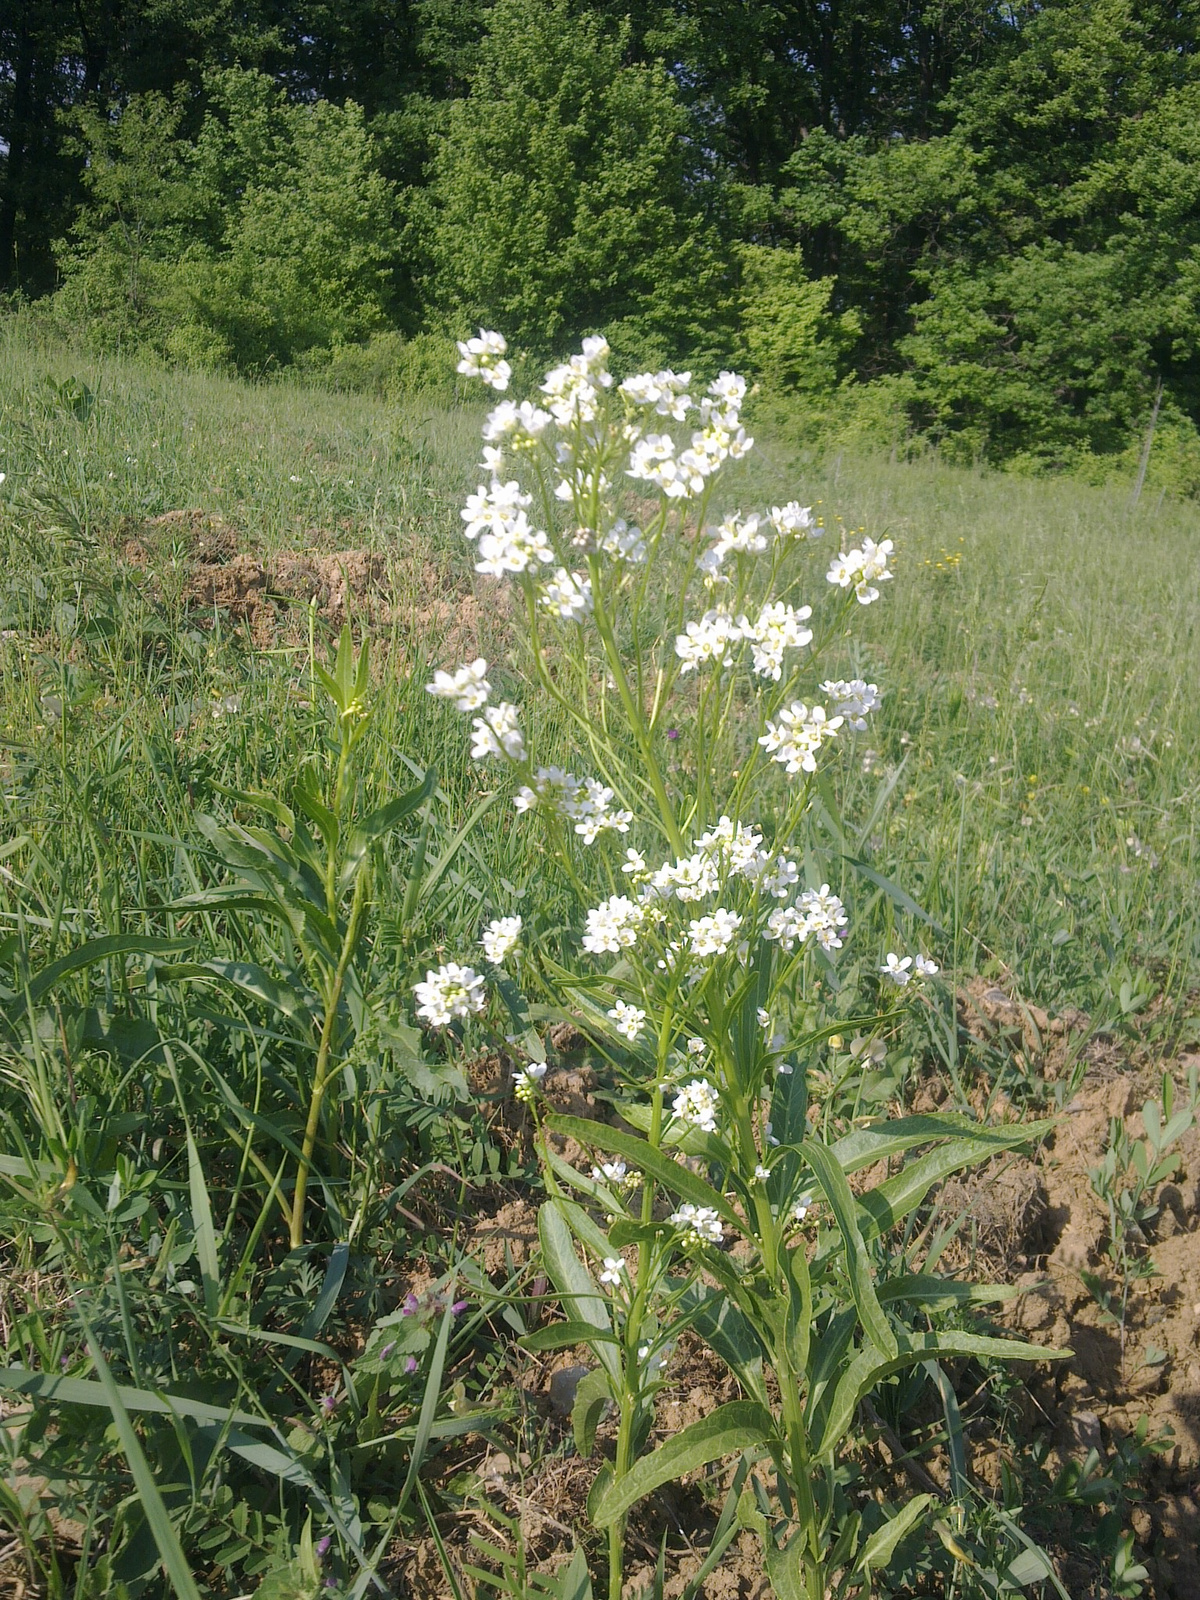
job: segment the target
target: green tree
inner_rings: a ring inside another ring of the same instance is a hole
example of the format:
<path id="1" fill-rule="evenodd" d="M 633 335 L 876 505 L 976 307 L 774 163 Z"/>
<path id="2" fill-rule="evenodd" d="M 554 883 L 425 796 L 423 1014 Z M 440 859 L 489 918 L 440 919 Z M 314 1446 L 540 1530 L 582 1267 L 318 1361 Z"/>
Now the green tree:
<path id="1" fill-rule="evenodd" d="M 624 62 L 628 31 L 576 13 L 565 0 L 498 0 L 468 98 L 451 105 L 430 194 L 431 299 L 444 318 L 456 325 L 486 322 L 541 355 L 588 330 L 605 329 L 619 354 L 647 362 L 712 350 L 721 342 L 729 291 L 728 268 L 716 225 L 704 211 L 692 125 L 664 68 Z"/>

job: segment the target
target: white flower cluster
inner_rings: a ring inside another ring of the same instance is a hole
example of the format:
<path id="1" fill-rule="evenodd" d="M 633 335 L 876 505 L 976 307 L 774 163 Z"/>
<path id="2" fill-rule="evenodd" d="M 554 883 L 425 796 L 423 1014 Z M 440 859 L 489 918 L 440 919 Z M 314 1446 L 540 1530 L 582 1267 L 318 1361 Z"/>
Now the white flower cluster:
<path id="1" fill-rule="evenodd" d="M 884 963 L 878 970 L 898 987 L 904 988 L 913 977 L 931 977 L 937 975 L 939 968 L 933 961 L 919 953 L 915 956 L 898 957 L 894 952 L 889 952 Z"/>
<path id="2" fill-rule="evenodd" d="M 553 577 L 540 587 L 538 593 L 538 603 L 540 607 L 564 622 L 581 622 L 591 613 L 593 606 L 591 582 L 587 574 L 573 573 L 560 567 L 555 570 Z"/>
<path id="3" fill-rule="evenodd" d="M 735 619 L 726 612 L 712 609 L 705 613 L 701 619 L 687 623 L 683 634 L 675 636 L 675 652 L 682 662 L 681 673 L 692 671 L 708 661 L 721 661 L 729 650 L 744 638 L 745 618 Z"/>
<path id="4" fill-rule="evenodd" d="M 710 1207 L 701 1207 L 685 1202 L 668 1218 L 668 1222 L 684 1231 L 684 1245 L 690 1247 L 708 1243 L 719 1244 L 723 1237 L 723 1228 L 717 1211 Z"/>
<path id="5" fill-rule="evenodd" d="M 510 401 L 502 402 L 489 413 L 482 431 L 482 438 L 492 445 L 501 440 L 510 441 L 515 448 L 527 447 L 539 438 L 552 419 L 549 413 L 536 407 L 527 400 L 518 405 Z"/>
<path id="6" fill-rule="evenodd" d="M 723 954 L 729 947 L 742 923 L 742 918 L 732 911 L 719 908 L 714 912 L 697 919 L 692 919 L 689 924 L 689 952 L 695 956 L 703 957 Z"/>
<path id="7" fill-rule="evenodd" d="M 494 965 L 500 965 L 517 945 L 523 927 L 522 918 L 518 916 L 497 918 L 487 924 L 480 939 L 480 944 L 488 961 Z"/>
<path id="8" fill-rule="evenodd" d="M 610 387 L 613 380 L 607 369 L 609 346 L 601 336 L 591 336 L 583 340 L 581 353 L 571 357 L 569 361 L 551 370 L 540 389 L 547 397 L 547 406 L 554 420 L 561 426 L 594 422 L 599 415 L 601 390 Z"/>
<path id="9" fill-rule="evenodd" d="M 514 807 L 521 813 L 542 806 L 573 822 L 574 830 L 587 845 L 593 843 L 600 833 L 609 830 L 626 833 L 632 818 L 632 811 L 613 808 L 614 791 L 591 777 L 580 778 L 558 767 L 539 768 L 534 772 L 531 784 L 523 785 L 514 797 Z"/>
<path id="10" fill-rule="evenodd" d="M 602 553 L 632 564 L 645 562 L 647 551 L 645 540 L 640 529 L 627 523 L 624 518 L 617 518 L 599 539 L 598 548 Z"/>
<path id="11" fill-rule="evenodd" d="M 672 1108 L 674 1116 L 706 1133 L 716 1132 L 716 1113 L 718 1106 L 717 1096 L 711 1085 L 701 1079 L 694 1079 L 685 1085 L 673 1101 Z"/>
<path id="12" fill-rule="evenodd" d="M 436 1027 L 445 1027 L 457 1019 L 464 1019 L 483 1010 L 486 1002 L 483 977 L 471 968 L 448 962 L 436 970 L 428 969 L 425 981 L 414 986 L 414 994 L 418 1003 L 416 1015 Z"/>
<path id="13" fill-rule="evenodd" d="M 822 743 L 836 735 L 844 720 L 841 716 L 829 717 L 822 706 L 807 707 L 803 702 L 797 701 L 780 711 L 778 722 L 767 720 L 767 732 L 757 740 L 790 775 L 801 771 L 816 772 L 816 754 Z"/>
<path id="14" fill-rule="evenodd" d="M 733 373 L 723 372 L 709 385 L 708 394 L 697 406 L 701 427 L 692 433 L 690 447 L 677 452 L 674 437 L 664 433 L 650 433 L 634 442 L 627 471 L 631 478 L 652 483 L 669 499 L 685 499 L 702 493 L 707 479 L 728 459 L 741 459 L 754 445 L 740 425 L 740 410 L 745 391 L 745 381 Z M 683 392 L 672 385 L 686 375 L 662 374 L 641 374 L 622 384 L 622 390 L 639 404 L 653 404 L 658 412 L 681 420 L 693 403 Z"/>
<path id="15" fill-rule="evenodd" d="M 847 680 L 828 680 L 821 685 L 821 690 L 833 700 L 835 714 L 843 717 L 850 728 L 856 731 L 865 731 L 867 726 L 866 717 L 880 706 L 881 695 L 876 684 L 869 684 L 861 679 Z"/>
<path id="16" fill-rule="evenodd" d="M 453 700 L 456 710 L 463 712 L 473 711 L 487 704 L 491 686 L 486 677 L 488 662 L 481 657 L 472 662 L 461 665 L 452 674 L 442 670 L 435 671 L 434 680 L 425 686 L 426 692 L 438 698 Z"/>
<path id="17" fill-rule="evenodd" d="M 766 550 L 769 542 L 766 536 L 760 532 L 761 519 L 756 513 L 744 517 L 739 510 L 730 514 L 717 526 L 713 552 L 720 563 L 729 554 L 759 554 Z"/>
<path id="18" fill-rule="evenodd" d="M 824 883 L 819 890 L 804 890 L 794 904 L 777 908 L 770 913 L 765 932 L 766 938 L 778 941 L 785 952 L 790 952 L 811 937 L 827 952 L 840 948 L 846 935 L 848 919 L 843 902 Z"/>
<path id="19" fill-rule="evenodd" d="M 879 599 L 879 589 L 873 586 L 879 582 L 890 581 L 893 575 L 888 569 L 888 560 L 893 551 L 893 541 L 887 538 L 877 544 L 869 538 L 864 538 L 862 546 L 840 554 L 833 559 L 827 574 L 827 581 L 842 588 L 853 587 L 859 603 L 865 605 Z"/>
<path id="20" fill-rule="evenodd" d="M 586 930 L 581 941 L 584 950 L 597 954 L 619 952 L 634 945 L 646 914 L 644 907 L 623 896 L 611 896 L 596 907 L 588 910 L 586 918 Z"/>
<path id="21" fill-rule="evenodd" d="M 506 701 L 496 706 L 487 708 L 482 717 L 473 719 L 471 755 L 473 759 L 480 760 L 495 756 L 503 756 L 515 762 L 525 761 L 527 755 L 516 707 Z"/>
<path id="22" fill-rule="evenodd" d="M 631 1042 L 636 1042 L 640 1035 L 646 1020 L 647 1013 L 639 1007 L 617 1000 L 612 1008 L 607 1011 L 607 1016 L 614 1020 L 615 1031 Z"/>
<path id="23" fill-rule="evenodd" d="M 803 648 L 812 641 L 812 630 L 803 625 L 811 616 L 811 607 L 794 608 L 783 602 L 766 603 L 753 623 L 744 614 L 736 617 L 721 609 L 709 609 L 699 620 L 687 623 L 683 634 L 675 636 L 675 652 L 682 662 L 681 673 L 689 672 L 710 661 L 724 662 L 735 646 L 743 640 L 751 641 L 753 648 L 753 668 L 756 674 L 780 681 L 784 650 Z"/>
<path id="24" fill-rule="evenodd" d="M 547 1070 L 547 1063 L 529 1062 L 513 1072 L 514 1090 L 516 1096 L 521 1102 L 530 1103 L 534 1098 L 537 1084 L 545 1077 Z"/>
<path id="25" fill-rule="evenodd" d="M 507 351 L 506 341 L 500 333 L 481 329 L 478 336 L 457 343 L 457 348 L 461 358 L 457 366 L 458 373 L 470 377 L 478 377 L 487 385 L 499 392 L 507 390 L 511 374 L 511 365 L 503 358 Z"/>
<path id="26" fill-rule="evenodd" d="M 490 485 L 482 485 L 470 496 L 461 514 L 467 539 L 478 539 L 479 559 L 475 565 L 477 572 L 499 577 L 524 573 L 537 564 L 549 564 L 555 559 L 545 531 L 531 527 L 526 512 L 532 497 L 522 491 L 515 480 L 503 483 L 494 478 Z"/>
<path id="27" fill-rule="evenodd" d="M 823 531 L 821 524 L 814 520 L 811 507 L 803 507 L 796 501 L 789 501 L 782 507 L 774 506 L 770 508 L 769 519 L 779 537 L 801 540 L 819 537 Z"/>

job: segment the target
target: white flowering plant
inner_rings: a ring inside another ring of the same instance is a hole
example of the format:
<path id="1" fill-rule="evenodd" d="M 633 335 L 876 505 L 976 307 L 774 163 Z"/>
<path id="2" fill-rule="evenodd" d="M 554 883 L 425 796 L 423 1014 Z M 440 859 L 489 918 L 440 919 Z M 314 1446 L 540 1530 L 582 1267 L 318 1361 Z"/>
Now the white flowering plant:
<path id="1" fill-rule="evenodd" d="M 485 422 L 482 478 L 461 514 L 478 572 L 516 587 L 529 685 L 573 732 L 573 749 L 540 752 L 518 705 L 493 696 L 483 660 L 439 671 L 429 689 L 471 717 L 472 755 L 507 771 L 521 825 L 545 825 L 548 850 L 584 901 L 571 955 L 541 959 L 541 979 L 612 1060 L 624 1127 L 543 1113 L 540 1064 L 519 1070 L 516 1090 L 534 1111 L 548 1196 L 540 1215 L 541 1250 L 566 1320 L 527 1339 L 535 1349 L 590 1345 L 598 1365 L 580 1387 L 574 1415 L 575 1441 L 589 1455 L 604 1405 L 616 1412 L 615 1454 L 599 1468 L 587 1508 L 608 1535 L 608 1595 L 621 1600 L 627 1514 L 660 1485 L 727 1455 L 743 1454 L 736 1487 L 761 1474 L 763 1494 L 740 1519 L 758 1529 L 775 1592 L 814 1600 L 864 1590 L 930 1508 L 925 1494 L 899 1507 L 851 1498 L 839 1471 L 863 1400 L 892 1373 L 952 1357 L 1047 1359 L 1051 1352 L 962 1330 L 962 1307 L 1005 1293 L 935 1277 L 896 1234 L 945 1176 L 1038 1135 L 1040 1128 L 988 1128 L 955 1116 L 911 1116 L 818 1132 L 810 1066 L 846 1020 L 875 1037 L 938 969 L 925 953 L 874 952 L 879 1014 L 812 1023 L 817 982 L 836 992 L 839 952 L 851 937 L 852 913 L 819 868 L 809 817 L 817 796 L 829 811 L 839 748 L 866 726 L 882 700 L 877 684 L 820 676 L 815 664 L 860 608 L 878 602 L 892 576 L 888 538 L 806 559 L 826 534 L 820 518 L 797 501 L 750 512 L 726 506 L 721 474 L 753 448 L 742 421 L 745 381 L 726 371 L 704 387 L 671 370 L 615 380 L 600 337 L 548 373 L 535 399 L 498 404 Z M 668 1350 L 686 1327 L 705 1340 L 734 1373 L 743 1395 L 647 1452 Z M 502 337 L 482 329 L 459 369 L 503 389 L 509 376 Z M 588 1174 L 563 1159 L 562 1135 L 603 1158 Z M 731 1514 L 708 1556 L 709 1571 L 740 1524 Z M 891 1175 L 869 1186 L 861 1176 L 884 1163 Z M 445 981 L 470 1005 L 457 972 Z"/>

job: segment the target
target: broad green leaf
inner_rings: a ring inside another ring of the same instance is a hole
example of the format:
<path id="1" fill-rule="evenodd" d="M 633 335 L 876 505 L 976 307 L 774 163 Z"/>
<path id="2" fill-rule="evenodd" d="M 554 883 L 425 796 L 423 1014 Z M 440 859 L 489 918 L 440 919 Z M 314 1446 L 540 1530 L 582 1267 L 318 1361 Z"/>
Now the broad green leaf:
<path id="1" fill-rule="evenodd" d="M 598 1292 L 589 1272 L 577 1255 L 572 1234 L 562 1213 L 563 1201 L 551 1199 L 541 1205 L 538 1221 L 539 1237 L 543 1259 L 549 1275 L 565 1301 L 567 1310 L 572 1318 L 598 1329 L 605 1335 L 612 1335 L 612 1326 L 607 1305 Z M 595 1347 L 597 1357 L 613 1377 L 619 1374 L 619 1359 L 607 1340 L 598 1340 Z"/>
<path id="2" fill-rule="evenodd" d="M 628 1474 L 609 1483 L 592 1513 L 596 1526 L 607 1527 L 622 1518 L 637 1502 L 661 1486 L 722 1457 L 750 1449 L 765 1447 L 775 1436 L 775 1425 L 770 1413 L 758 1402 L 741 1400 L 722 1405 L 637 1461 Z"/>
<path id="3" fill-rule="evenodd" d="M 315 998 L 310 992 L 280 982 L 254 962 L 214 959 L 173 969 L 168 975 L 177 977 L 216 978 L 283 1015 L 310 1024 L 315 1016 Z"/>
<path id="4" fill-rule="evenodd" d="M 904 1274 L 876 1285 L 876 1292 L 882 1305 L 903 1300 L 926 1309 L 948 1309 L 956 1306 L 1000 1303 L 1019 1295 L 1023 1291 L 1012 1285 L 975 1284 L 929 1274 Z"/>
<path id="5" fill-rule="evenodd" d="M 619 1344 L 615 1334 L 601 1330 L 590 1323 L 581 1321 L 564 1321 L 524 1336 L 518 1342 L 524 1349 L 534 1352 L 542 1352 L 570 1348 L 580 1344 L 592 1345 L 598 1340 Z"/>
<path id="6" fill-rule="evenodd" d="M 914 1115 L 884 1121 L 853 1130 L 829 1146 L 833 1155 L 847 1175 L 880 1161 L 890 1159 L 916 1146 L 950 1138 L 973 1137 L 995 1153 L 1041 1138 L 1053 1130 L 1055 1122 L 1047 1120 L 1015 1127 L 987 1127 L 960 1116 L 940 1113 Z"/>
<path id="7" fill-rule="evenodd" d="M 863 1237 L 868 1242 L 893 1228 L 923 1201 L 931 1188 L 956 1172 L 986 1160 L 996 1153 L 998 1147 L 976 1136 L 952 1140 L 926 1153 L 897 1174 L 857 1197 L 861 1210 L 867 1214 L 860 1223 Z"/>
<path id="8" fill-rule="evenodd" d="M 869 1537 L 859 1552 L 853 1570 L 869 1577 L 871 1572 L 886 1568 L 897 1546 L 921 1519 L 933 1501 L 933 1495 L 921 1494 L 914 1498 Z"/>
<path id="9" fill-rule="evenodd" d="M 639 1169 L 658 1181 L 671 1192 L 693 1203 L 713 1208 L 730 1224 L 740 1229 L 743 1221 L 726 1197 L 695 1174 L 634 1135 L 601 1123 L 574 1117 L 557 1115 L 547 1118 L 547 1125 L 551 1130 L 574 1138 L 579 1142 L 623 1157 Z"/>
<path id="10" fill-rule="evenodd" d="M 571 1415 L 573 1437 L 578 1454 L 585 1459 L 592 1455 L 596 1431 L 605 1406 L 613 1397 L 609 1378 L 603 1368 L 596 1368 L 584 1376 L 577 1387 Z"/>
<path id="11" fill-rule="evenodd" d="M 321 1290 L 313 1307 L 305 1319 L 301 1331 L 303 1337 L 311 1339 L 323 1328 L 336 1303 L 344 1281 L 350 1257 L 350 1244 L 344 1241 L 333 1245 Z"/>
<path id="12" fill-rule="evenodd" d="M 804 1545 L 803 1534 L 798 1534 L 787 1548 L 782 1550 L 767 1546 L 764 1553 L 765 1568 L 773 1592 L 778 1600 L 811 1600 L 804 1570 Z"/>
<path id="13" fill-rule="evenodd" d="M 341 887 L 346 888 L 351 884 L 361 862 L 371 846 L 424 804 L 436 787 L 437 777 L 436 767 L 429 767 L 421 783 L 368 815 L 350 834 L 347 840 L 340 876 Z"/>
<path id="14" fill-rule="evenodd" d="M 180 1600 L 201 1600 L 200 1593 L 150 1467 L 122 1398 L 121 1391 L 113 1378 L 101 1349 L 90 1328 L 84 1323 L 87 1343 L 99 1380 L 97 1387 L 102 1390 L 133 1478 L 140 1503 L 148 1522 L 168 1577 Z"/>
<path id="15" fill-rule="evenodd" d="M 694 1283 L 682 1293 L 679 1303 L 680 1310 L 706 1343 L 725 1363 L 751 1398 L 766 1406 L 768 1398 L 763 1378 L 763 1347 L 752 1325 L 739 1308 L 726 1294 Z"/>
<path id="16" fill-rule="evenodd" d="M 873 1349 L 860 1352 L 849 1365 L 833 1392 L 815 1453 L 819 1458 L 831 1454 L 850 1427 L 859 1403 L 887 1376 L 930 1358 L 976 1357 L 1000 1360 L 1047 1361 L 1068 1359 L 1073 1352 L 1029 1345 L 1023 1342 L 950 1331 L 943 1334 L 931 1333 L 902 1336 L 897 1356 L 881 1362 Z"/>
<path id="17" fill-rule="evenodd" d="M 851 1290 L 864 1331 L 881 1353 L 893 1358 L 898 1352 L 896 1337 L 875 1293 L 872 1264 L 859 1229 L 855 1201 L 843 1172 L 829 1148 L 817 1139 L 807 1139 L 800 1147 L 800 1153 L 813 1172 L 829 1203 L 841 1232 Z"/>

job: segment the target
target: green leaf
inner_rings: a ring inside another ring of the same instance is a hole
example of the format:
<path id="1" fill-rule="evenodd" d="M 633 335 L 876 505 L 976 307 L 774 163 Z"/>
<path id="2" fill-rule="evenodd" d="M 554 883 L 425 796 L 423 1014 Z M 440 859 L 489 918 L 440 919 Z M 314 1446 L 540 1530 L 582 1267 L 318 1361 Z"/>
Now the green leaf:
<path id="1" fill-rule="evenodd" d="M 868 1242 L 892 1229 L 923 1201 L 931 1188 L 953 1173 L 986 1160 L 996 1153 L 996 1144 L 978 1136 L 952 1140 L 927 1153 L 903 1168 L 901 1172 L 858 1196 L 858 1205 L 867 1215 L 861 1224 L 862 1237 Z"/>
<path id="2" fill-rule="evenodd" d="M 768 1545 L 764 1553 L 765 1568 L 773 1592 L 778 1600 L 810 1600 L 809 1591 L 804 1571 L 804 1539 L 802 1534 L 796 1536 L 786 1549 L 780 1550 Z"/>
<path id="3" fill-rule="evenodd" d="M 858 1224 L 856 1204 L 843 1172 L 829 1148 L 817 1139 L 809 1138 L 800 1147 L 800 1153 L 811 1169 L 825 1194 L 841 1232 L 851 1290 L 864 1331 L 881 1353 L 890 1358 L 898 1353 L 896 1336 L 875 1294 L 872 1265 Z"/>
<path id="4" fill-rule="evenodd" d="M 921 1519 L 933 1501 L 933 1495 L 923 1494 L 915 1497 L 870 1536 L 859 1552 L 853 1571 L 868 1577 L 872 1571 L 886 1568 L 897 1546 Z"/>
<path id="5" fill-rule="evenodd" d="M 123 1407 L 129 1411 L 190 1418 L 198 1422 L 223 1427 L 230 1424 L 254 1427 L 269 1426 L 267 1421 L 248 1413 L 231 1410 L 184 1396 L 119 1386 L 118 1396 Z M 108 1392 L 97 1382 L 30 1371 L 23 1368 L 0 1368 L 0 1388 L 29 1394 L 41 1399 L 61 1404 L 82 1404 L 97 1407 L 108 1407 Z"/>
<path id="6" fill-rule="evenodd" d="M 765 1446 L 775 1438 L 775 1424 L 768 1410 L 757 1402 L 742 1400 L 725 1404 L 662 1444 L 652 1453 L 639 1459 L 628 1473 L 609 1484 L 592 1513 L 596 1526 L 605 1527 L 617 1522 L 640 1500 L 665 1483 L 674 1480 L 724 1456 Z"/>
<path id="7" fill-rule="evenodd" d="M 321 1290 L 313 1307 L 305 1319 L 301 1331 L 303 1337 L 313 1339 L 323 1328 L 336 1303 L 344 1281 L 350 1257 L 350 1244 L 344 1241 L 335 1244 L 331 1252 Z"/>
<path id="8" fill-rule="evenodd" d="M 524 1336 L 518 1342 L 522 1348 L 532 1352 L 542 1352 L 570 1348 L 580 1344 L 593 1345 L 598 1340 L 619 1344 L 615 1334 L 601 1330 L 590 1323 L 581 1321 L 564 1321 Z"/>
<path id="9" fill-rule="evenodd" d="M 577 1387 L 572 1412 L 572 1430 L 577 1453 L 584 1459 L 590 1457 L 594 1448 L 595 1433 L 605 1406 L 613 1399 L 610 1382 L 603 1368 L 596 1368 L 584 1376 Z"/>
<path id="10" fill-rule="evenodd" d="M 944 935 L 945 931 L 916 901 L 894 882 L 855 856 L 846 853 L 843 858 L 858 874 L 874 884 L 896 905 L 940 935 Z"/>
<path id="11" fill-rule="evenodd" d="M 538 1227 L 542 1256 L 549 1275 L 562 1296 L 573 1319 L 598 1330 L 607 1337 L 596 1341 L 594 1352 L 613 1378 L 619 1375 L 619 1359 L 611 1345 L 612 1326 L 606 1302 L 599 1293 L 588 1271 L 576 1253 L 573 1236 L 563 1215 L 564 1201 L 549 1199 L 539 1209 Z"/>
<path id="12" fill-rule="evenodd" d="M 728 1222 L 739 1229 L 743 1226 L 742 1219 L 726 1197 L 688 1169 L 675 1162 L 636 1136 L 598 1122 L 564 1115 L 547 1117 L 547 1125 L 551 1130 L 574 1138 L 579 1142 L 623 1157 L 675 1194 L 693 1203 L 715 1209 Z"/>
<path id="13" fill-rule="evenodd" d="M 863 1168 L 904 1153 L 915 1146 L 957 1137 L 970 1136 L 985 1144 L 995 1153 L 1038 1139 L 1053 1131 L 1055 1122 L 1047 1120 L 1015 1127 L 986 1127 L 960 1116 L 944 1114 L 919 1114 L 872 1124 L 852 1131 L 835 1142 L 830 1148 L 841 1169 L 848 1175 Z"/>
<path id="14" fill-rule="evenodd" d="M 134 954 L 154 956 L 168 956 L 193 947 L 196 940 L 189 938 L 162 938 L 129 934 L 104 935 L 87 942 L 54 961 L 39 971 L 16 997 L 9 1013 L 10 1020 L 15 1022 L 23 1015 L 27 1004 L 35 1005 L 63 978 L 109 958 Z"/>
<path id="15" fill-rule="evenodd" d="M 220 1273 L 215 1230 L 204 1171 L 190 1126 L 186 1126 L 186 1144 L 188 1164 L 189 1192 L 197 1255 L 206 1313 L 212 1318 L 217 1314 L 220 1297 Z"/>
<path id="16" fill-rule="evenodd" d="M 690 1324 L 719 1358 L 724 1361 L 749 1396 L 766 1407 L 768 1398 L 763 1378 L 763 1346 L 753 1326 L 741 1310 L 725 1293 L 693 1283 L 680 1295 L 679 1306 Z"/>
<path id="17" fill-rule="evenodd" d="M 201 1600 L 200 1593 L 150 1467 L 135 1431 L 119 1387 L 113 1378 L 102 1351 L 89 1326 L 84 1322 L 87 1344 L 99 1379 L 98 1386 L 103 1392 L 136 1487 L 139 1501 L 149 1524 L 164 1567 L 180 1600 Z"/>
<path id="18" fill-rule="evenodd" d="M 343 890 L 352 883 L 360 863 L 371 846 L 421 806 L 435 789 L 437 780 L 436 768 L 429 767 L 421 783 L 368 815 L 348 836 L 339 880 Z"/>
<path id="19" fill-rule="evenodd" d="M 1016 1297 L 1023 1291 L 1012 1285 L 976 1284 L 929 1274 L 904 1274 L 875 1285 L 881 1305 L 903 1300 L 929 1310 L 941 1310 L 960 1306 L 999 1303 Z"/>
<path id="20" fill-rule="evenodd" d="M 593 1600 L 593 1593 L 584 1550 L 576 1547 L 569 1562 L 560 1567 L 551 1578 L 533 1574 L 533 1581 L 538 1590 L 553 1600 Z"/>

